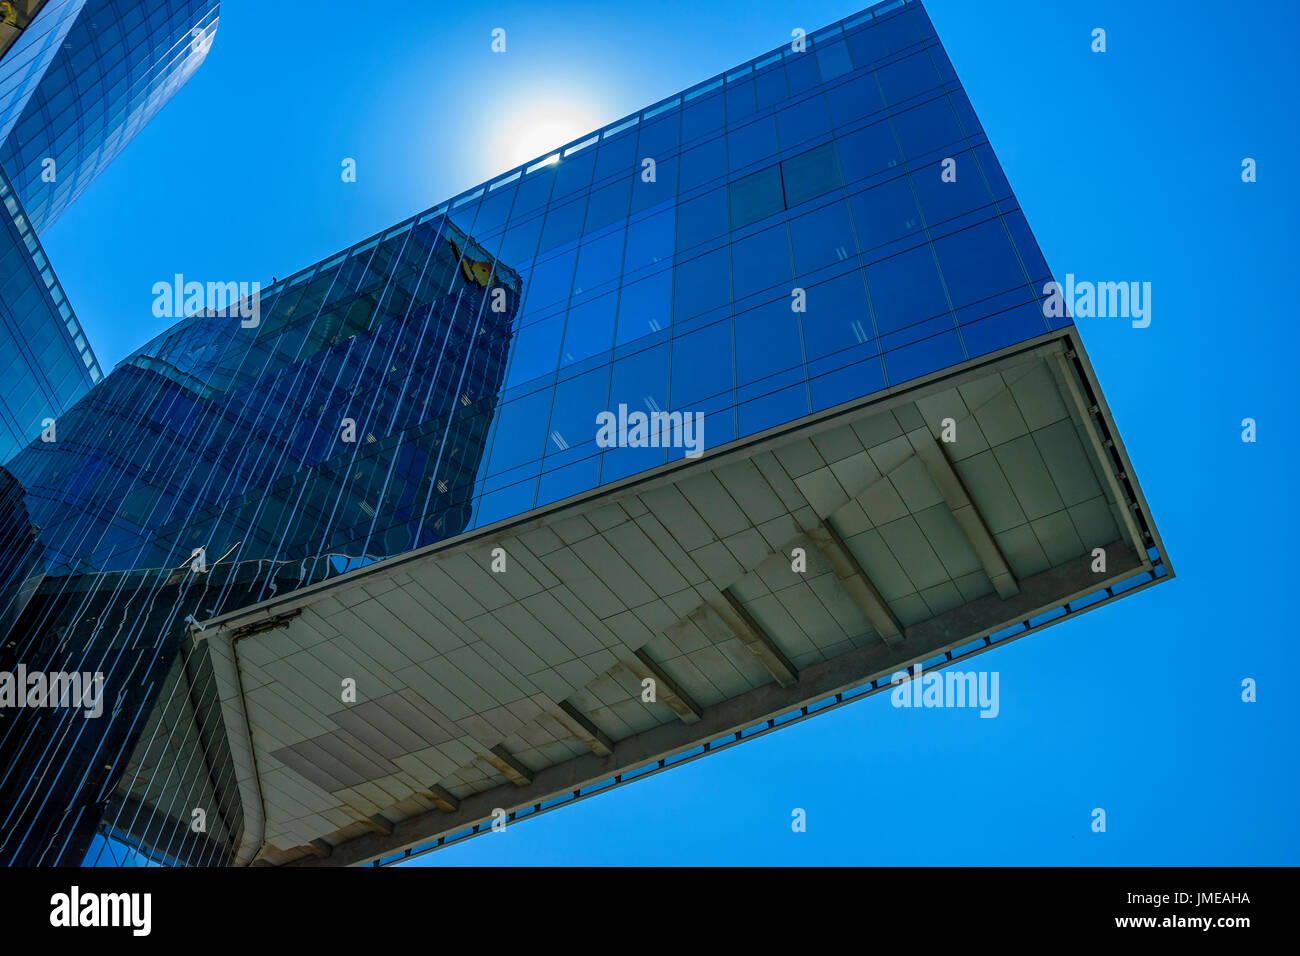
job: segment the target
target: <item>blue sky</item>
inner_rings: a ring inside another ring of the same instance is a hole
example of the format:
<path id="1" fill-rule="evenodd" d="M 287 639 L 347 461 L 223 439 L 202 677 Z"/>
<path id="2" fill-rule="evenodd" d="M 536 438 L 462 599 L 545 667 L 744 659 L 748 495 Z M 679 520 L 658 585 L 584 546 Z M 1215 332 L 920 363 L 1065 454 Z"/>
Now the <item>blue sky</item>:
<path id="1" fill-rule="evenodd" d="M 1295 274 L 1296 156 L 1295 8 L 1276 0 L 1241 11 L 1224 4 L 931 0 L 926 6 L 1056 275 L 1152 282 L 1152 325 L 1140 330 L 1118 319 L 1079 319 L 1080 329 L 1179 578 L 982 657 L 978 666 L 1000 671 L 1001 715 L 990 721 L 969 710 L 900 710 L 880 695 L 706 759 L 423 858 L 428 865 L 749 863 L 1024 864 L 1297 864 L 1297 628 L 1289 607 L 1296 526 L 1292 422 L 1295 374 L 1285 283 Z M 795 26 L 811 31 L 861 9 L 858 2 L 497 3 L 445 5 L 396 0 L 342 15 L 306 3 L 225 4 L 215 45 L 198 73 L 42 240 L 106 370 L 166 325 L 151 314 L 152 284 L 175 274 L 261 281 L 288 274 L 528 158 L 511 151 L 524 134 L 543 151 L 786 42 Z M 507 29 L 507 54 L 490 52 L 491 28 Z M 1240 441 L 1242 418 L 1258 420 L 1258 443 Z M 1092 28 L 1107 29 L 1108 52 L 1090 52 Z M 1257 159 L 1259 182 L 1241 182 L 1242 158 Z M 357 183 L 340 182 L 342 158 L 357 159 Z M 1090 832 L 1092 808 L 1107 809 L 1107 833 Z M 1258 681 L 1258 703 L 1240 702 L 1244 677 Z M 807 810 L 807 833 L 791 832 L 792 808 Z"/>

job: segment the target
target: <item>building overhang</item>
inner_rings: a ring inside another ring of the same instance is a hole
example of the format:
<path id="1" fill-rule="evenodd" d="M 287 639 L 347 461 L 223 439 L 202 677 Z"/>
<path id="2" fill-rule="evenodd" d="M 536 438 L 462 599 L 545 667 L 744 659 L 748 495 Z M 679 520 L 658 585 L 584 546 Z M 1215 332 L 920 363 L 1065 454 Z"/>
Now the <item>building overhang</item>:
<path id="1" fill-rule="evenodd" d="M 942 668 L 1174 575 L 1076 332 L 1065 329 L 590 492 L 203 622 L 191 634 L 208 643 L 245 813 L 241 864 L 346 865 L 392 861 L 483 833 L 495 819 L 521 820 L 881 691 L 900 670 Z M 341 691 L 355 680 L 355 702 Z"/>

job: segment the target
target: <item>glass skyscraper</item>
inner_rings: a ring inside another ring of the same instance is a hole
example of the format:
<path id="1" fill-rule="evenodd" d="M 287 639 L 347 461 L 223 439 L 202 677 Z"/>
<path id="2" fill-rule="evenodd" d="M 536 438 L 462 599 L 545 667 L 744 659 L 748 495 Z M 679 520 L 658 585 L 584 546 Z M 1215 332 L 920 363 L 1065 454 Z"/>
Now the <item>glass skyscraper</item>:
<path id="1" fill-rule="evenodd" d="M 213 0 L 154 0 L 132 3 L 109 0 L 50 0 L 44 3 L 21 3 L 13 7 L 13 26 L 0 53 L 0 201 L 5 207 L 0 220 L 0 463 L 46 430 L 45 422 L 59 417 L 102 376 L 96 358 L 37 238 L 68 207 L 202 63 L 214 36 L 219 5 Z"/>
<path id="2" fill-rule="evenodd" d="M 5 169 L 37 232 L 46 230 L 197 70 L 213 42 L 219 13 L 219 0 L 49 0 L 0 62 L 0 167 Z"/>
<path id="3" fill-rule="evenodd" d="M 772 708 L 715 718 L 774 680 L 797 710 L 825 688 L 880 685 L 876 665 L 819 680 L 879 644 L 933 652 L 1034 629 L 1041 608 L 1066 608 L 1085 590 L 1099 601 L 1170 574 L 1134 480 L 1104 422 L 1069 318 L 1046 318 L 1040 292 L 1052 276 L 922 5 L 892 0 L 724 73 L 415 216 L 260 292 L 253 323 L 234 314 L 195 313 L 134 353 L 58 420 L 59 441 L 32 443 L 9 462 L 11 514 L 0 549 L 8 556 L 0 669 L 102 673 L 107 703 L 96 720 L 69 709 L 21 708 L 0 726 L 0 860 L 41 863 L 112 859 L 123 845 L 164 862 L 210 864 L 376 858 L 475 834 L 500 788 L 518 787 L 520 816 L 582 794 L 583 783 L 699 744 L 674 737 L 676 719 L 714 731 L 767 721 Z M 811 535 L 851 598 L 820 593 L 837 640 L 782 628 L 784 595 L 760 600 L 745 582 L 797 535 Z M 997 502 L 976 463 L 1004 448 L 1041 471 L 1042 487 L 1010 484 Z M 944 424 L 921 399 L 951 378 L 963 460 L 933 444 Z M 1093 546 L 1125 542 L 1112 580 L 1060 583 Z M 361 719 L 338 702 L 338 677 L 362 671 L 387 692 Z M 668 709 L 603 693 L 619 669 L 659 680 Z M 538 559 L 502 590 L 464 563 L 495 544 L 492 560 Z M 1006 435 L 972 425 L 1003 397 L 1032 387 L 1042 413 L 1005 411 Z M 600 421 L 638 417 L 678 427 L 602 438 Z M 973 607 L 990 622 L 932 639 L 926 627 Z M 937 577 L 929 582 L 889 507 L 928 548 Z M 498 640 L 540 622 L 568 646 Z M 639 526 L 683 575 L 641 561 Z M 442 814 L 449 826 L 392 837 L 394 824 Z M 451 619 L 481 642 L 431 648 Z M 318 639 L 350 663 L 337 669 L 309 657 Z M 859 472 L 903 487 L 889 506 Z M 742 645 L 735 679 L 709 668 Z M 572 651 L 575 630 L 598 638 L 589 650 Z M 868 522 L 850 530 L 849 505 Z"/>
<path id="4" fill-rule="evenodd" d="M 102 375 L 92 350 L 29 221 L 2 169 L 0 173 L 0 280 L 0 464 L 46 429 L 45 425 L 72 406 Z"/>

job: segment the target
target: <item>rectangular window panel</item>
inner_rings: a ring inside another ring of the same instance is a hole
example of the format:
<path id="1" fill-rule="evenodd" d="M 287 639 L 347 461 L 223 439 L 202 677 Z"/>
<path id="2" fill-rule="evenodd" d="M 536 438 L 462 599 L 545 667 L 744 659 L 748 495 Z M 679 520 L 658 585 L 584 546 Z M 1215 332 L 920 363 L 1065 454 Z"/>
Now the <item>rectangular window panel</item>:
<path id="1" fill-rule="evenodd" d="M 842 186 L 844 182 L 835 145 L 827 144 L 781 162 L 786 204 L 792 208 L 808 200 L 824 194 Z"/>
<path id="2" fill-rule="evenodd" d="M 783 209 L 785 205 L 780 166 L 774 165 L 733 182 L 728 187 L 731 228 L 737 229 L 765 218 Z"/>

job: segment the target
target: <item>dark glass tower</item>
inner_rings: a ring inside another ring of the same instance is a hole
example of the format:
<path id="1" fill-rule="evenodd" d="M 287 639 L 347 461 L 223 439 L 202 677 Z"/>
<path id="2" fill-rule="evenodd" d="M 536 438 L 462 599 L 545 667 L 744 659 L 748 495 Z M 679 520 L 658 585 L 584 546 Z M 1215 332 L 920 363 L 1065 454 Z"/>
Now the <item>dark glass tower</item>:
<path id="1" fill-rule="evenodd" d="M 13 476 L 28 491 L 2 545 L 15 566 L 38 568 L 34 575 L 9 581 L 3 608 L 14 625 L 0 657 L 0 670 L 103 672 L 111 695 L 108 719 L 83 719 L 66 737 L 67 713 L 26 708 L 0 726 L 0 788 L 15 801 L 5 808 L 0 859 L 34 863 L 81 859 L 101 818 L 107 830 L 173 862 L 218 863 L 230 855 L 240 803 L 233 794 L 210 671 L 183 638 L 185 621 L 316 581 L 429 541 L 464 532 L 506 366 L 521 289 L 520 279 L 445 216 L 426 214 L 271 288 L 260 297 L 257 325 L 243 329 L 240 317 L 193 315 L 131 356 L 59 421 L 59 441 L 33 443 L 10 463 Z M 188 829 L 187 792 L 202 785 L 205 806 L 218 808 L 202 838 Z M 151 777 L 137 780 L 129 749 L 137 742 L 163 750 L 148 759 Z M 168 701 L 183 693 L 187 706 L 150 713 L 160 696 Z M 174 761 L 193 768 L 171 780 L 156 767 Z M 52 795 L 61 809 L 55 818 L 40 809 Z"/>
<path id="2" fill-rule="evenodd" d="M 112 715 L 96 722 L 67 711 L 20 710 L 0 727 L 0 860 L 80 860 L 96 830 L 155 858 L 182 863 L 377 859 L 395 819 L 419 819 L 433 846 L 479 832 L 486 806 L 529 812 L 571 798 L 590 782 L 710 741 L 682 735 L 774 725 L 772 696 L 751 713 L 747 694 L 771 691 L 797 712 L 830 687 L 879 688 L 877 649 L 904 646 L 908 662 L 1037 628 L 1040 615 L 1091 591 L 1097 603 L 1170 574 L 1131 472 L 1110 432 L 1069 318 L 1047 319 L 1039 300 L 1051 274 L 923 7 L 892 0 L 718 76 L 469 191 L 265 290 L 251 328 L 234 316 L 192 315 L 128 358 L 60 420 L 58 443 L 32 443 L 9 464 L 22 507 L 3 545 L 27 573 L 2 596 L 13 629 L 0 666 L 103 672 Z M 758 571 L 769 550 L 789 573 L 788 535 L 812 534 L 835 570 L 818 578 L 823 611 L 798 628 L 784 603 L 808 596 Z M 701 416 L 700 444 L 600 439 L 602 414 Z M 599 683 L 620 668 L 678 690 L 651 706 Z M 493 545 L 535 565 L 503 586 L 482 578 L 479 559 Z M 387 694 L 341 712 L 337 677 L 360 672 Z M 984 465 L 1004 449 L 1038 468 L 1024 489 Z M 1091 547 L 1122 542 L 1109 578 L 1077 577 Z M 939 402 L 962 422 L 955 450 L 938 450 Z M 1012 388 L 1041 410 L 1021 417 Z"/>

